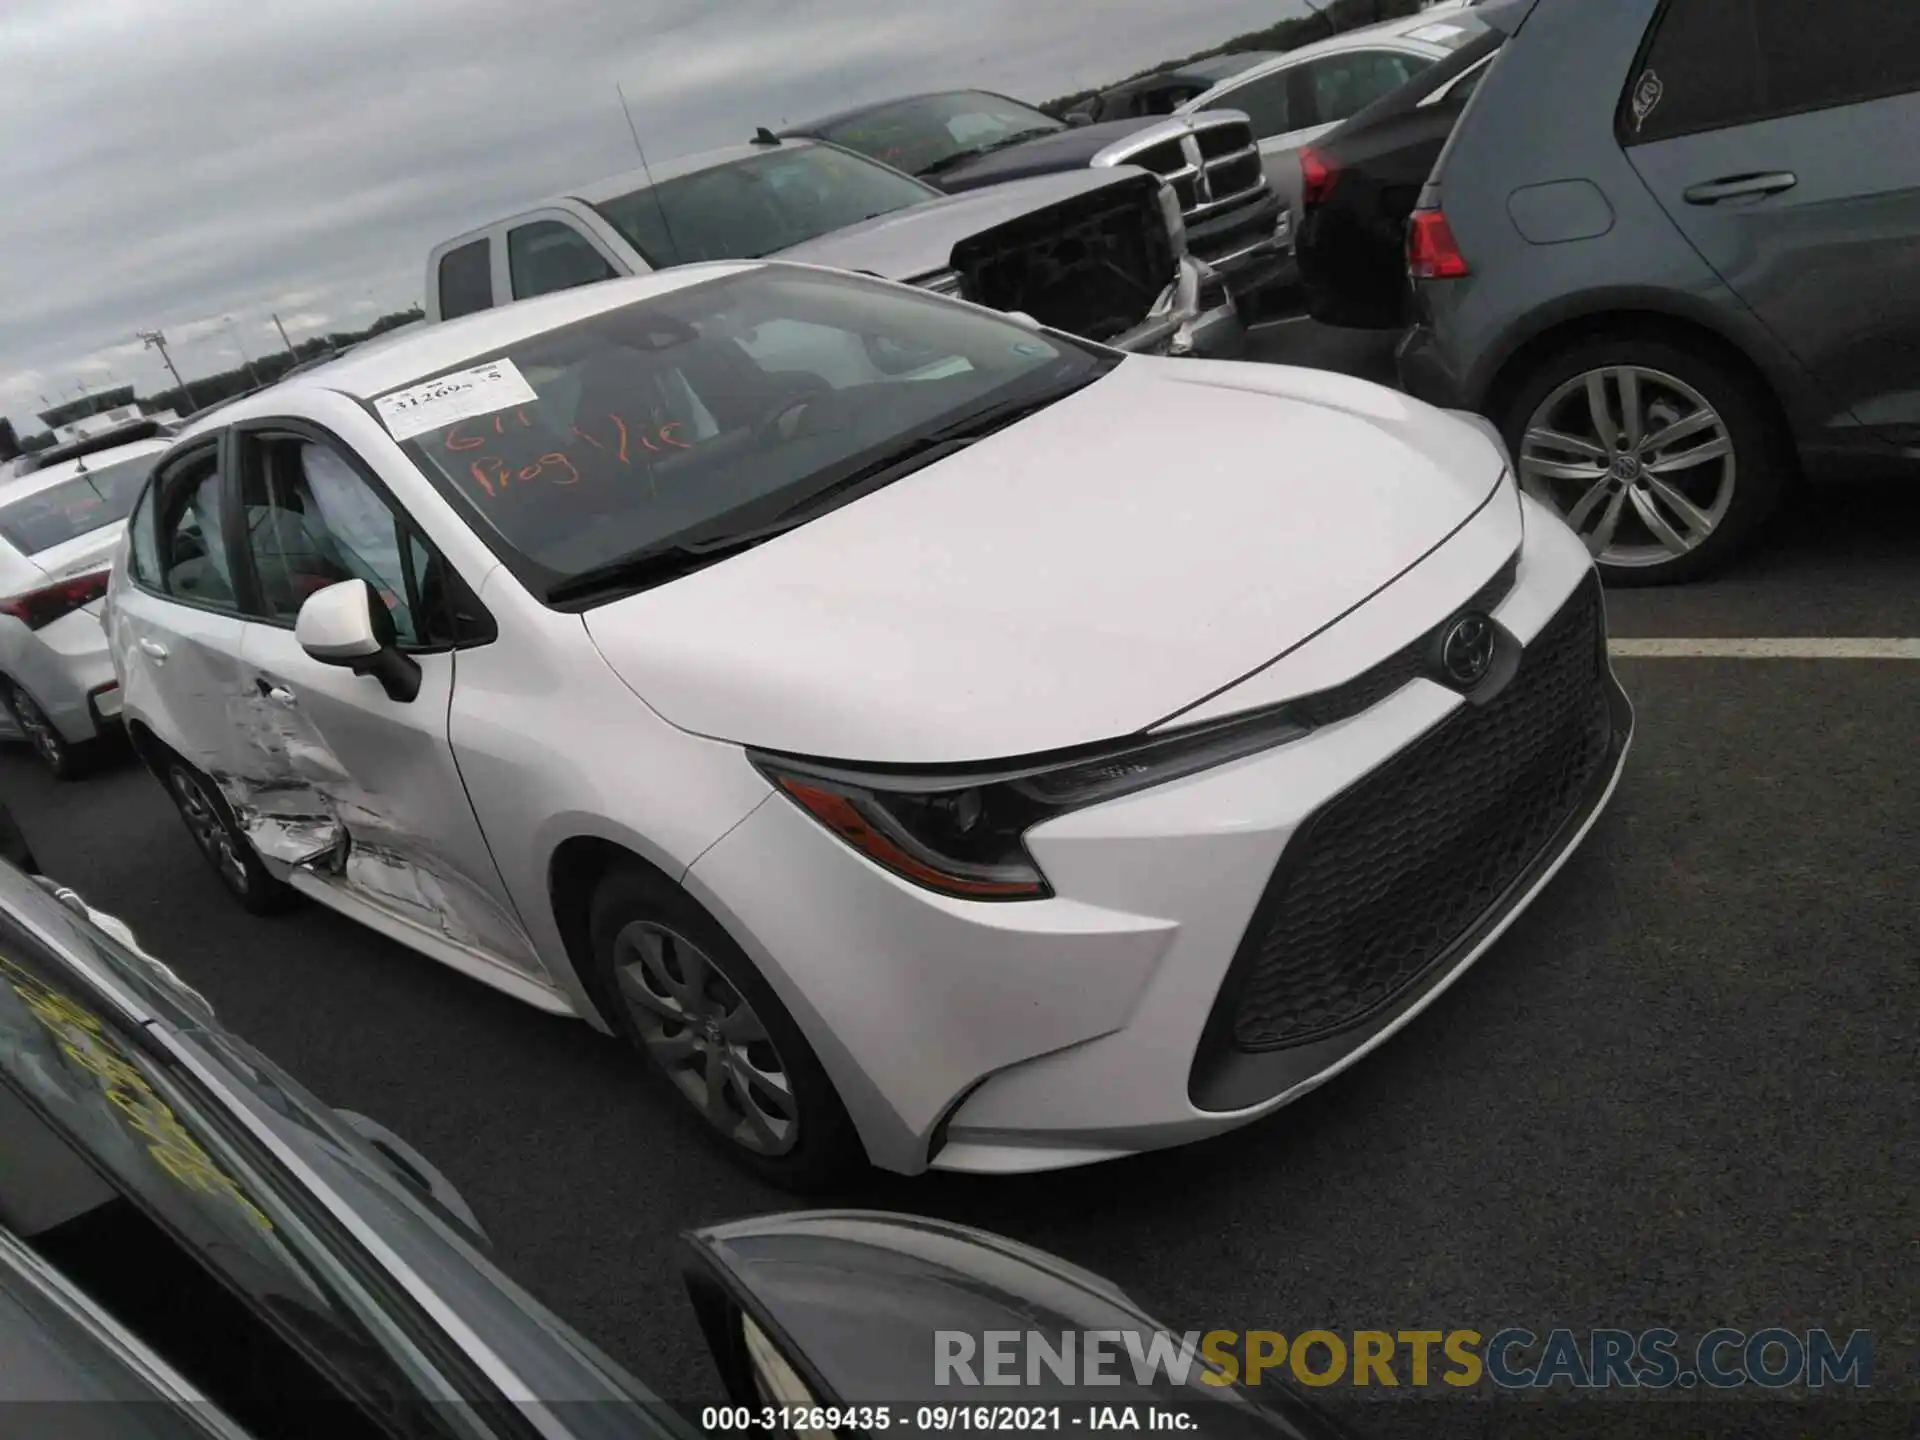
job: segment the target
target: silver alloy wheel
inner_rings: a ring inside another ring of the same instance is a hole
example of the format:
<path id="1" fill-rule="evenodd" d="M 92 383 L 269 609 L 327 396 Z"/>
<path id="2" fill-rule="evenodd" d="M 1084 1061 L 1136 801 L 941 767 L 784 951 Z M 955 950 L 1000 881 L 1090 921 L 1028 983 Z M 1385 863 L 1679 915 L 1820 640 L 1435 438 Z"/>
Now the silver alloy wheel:
<path id="1" fill-rule="evenodd" d="M 647 1051 L 710 1124 L 745 1149 L 768 1156 L 788 1154 L 799 1140 L 799 1116 L 787 1067 L 756 1012 L 695 942 L 654 921 L 633 921 L 614 938 L 614 964 L 619 986 Z"/>
<path id="2" fill-rule="evenodd" d="M 41 759 L 51 768 L 59 770 L 66 761 L 65 742 L 46 715 L 23 689 L 15 685 L 9 687 L 8 701 L 18 726 Z"/>
<path id="3" fill-rule="evenodd" d="M 1521 487 L 1562 516 L 1602 564 L 1640 568 L 1667 564 L 1698 549 L 1724 520 L 1735 493 L 1736 461 L 1731 434 L 1717 411 L 1698 391 L 1670 374 L 1640 366 L 1613 366 L 1579 374 L 1553 391 L 1530 416 L 1518 459 Z"/>
<path id="4" fill-rule="evenodd" d="M 171 772 L 170 779 L 177 803 L 196 843 L 206 857 L 237 892 L 244 894 L 250 889 L 248 873 L 235 839 L 211 797 L 199 780 L 183 768 L 176 765 Z"/>

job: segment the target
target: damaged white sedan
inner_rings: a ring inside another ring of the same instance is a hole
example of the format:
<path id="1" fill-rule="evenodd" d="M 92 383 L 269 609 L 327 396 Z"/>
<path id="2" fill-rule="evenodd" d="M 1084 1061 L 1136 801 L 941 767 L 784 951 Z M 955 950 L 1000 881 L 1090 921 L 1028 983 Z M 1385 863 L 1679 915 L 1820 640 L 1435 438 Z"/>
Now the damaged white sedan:
<path id="1" fill-rule="evenodd" d="M 257 911 L 306 895 L 485 983 L 632 1040 L 747 1165 L 790 1187 L 819 1183 L 863 1159 L 899 1172 L 1044 1170 L 1174 1144 L 1248 1123 L 1318 1085 L 1388 1038 L 1459 976 L 1544 887 L 1605 806 L 1627 753 L 1631 712 L 1607 665 L 1603 603 L 1588 553 L 1562 523 L 1521 494 L 1488 428 L 1359 381 L 1289 368 L 1131 357 L 961 302 L 866 278 L 784 264 L 735 262 L 570 290 L 379 343 L 207 416 L 158 465 L 112 577 L 108 621 L 130 734 L 231 893 Z"/>

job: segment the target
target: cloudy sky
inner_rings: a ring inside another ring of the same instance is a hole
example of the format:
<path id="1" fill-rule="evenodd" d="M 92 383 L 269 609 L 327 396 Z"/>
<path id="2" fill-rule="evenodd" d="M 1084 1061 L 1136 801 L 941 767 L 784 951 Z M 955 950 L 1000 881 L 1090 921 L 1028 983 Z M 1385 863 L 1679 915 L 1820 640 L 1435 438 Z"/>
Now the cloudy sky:
<path id="1" fill-rule="evenodd" d="M 189 380 L 277 346 L 274 312 L 293 337 L 348 327 L 421 299 L 428 248 L 499 210 L 635 164 L 614 86 L 623 86 L 651 161 L 748 138 L 752 129 L 891 94 L 975 84 L 1042 101 L 1304 11 L 1299 0 L 242 0 L 3 0 L 0 41 L 9 79 L 0 92 L 0 191 L 8 200 L 0 228 L 0 408 L 27 433 L 41 429 L 32 412 L 92 387 L 135 382 L 146 392 L 171 382 L 133 332 L 160 326 Z"/>

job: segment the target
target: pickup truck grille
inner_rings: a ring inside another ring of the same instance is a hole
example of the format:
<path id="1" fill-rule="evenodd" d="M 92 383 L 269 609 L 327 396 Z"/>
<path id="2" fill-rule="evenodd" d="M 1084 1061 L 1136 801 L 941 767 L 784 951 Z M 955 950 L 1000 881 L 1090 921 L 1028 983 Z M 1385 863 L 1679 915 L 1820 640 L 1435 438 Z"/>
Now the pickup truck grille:
<path id="1" fill-rule="evenodd" d="M 1152 171 L 1174 187 L 1189 227 L 1260 199 L 1266 188 L 1263 167 L 1250 121 L 1232 112 L 1202 113 L 1187 118 L 1189 135 L 1156 139 L 1132 151 L 1123 143 L 1102 152 L 1102 163 L 1133 165 Z"/>
<path id="2" fill-rule="evenodd" d="M 1176 259 L 1160 207 L 1157 185 L 1140 176 L 1131 181 L 1046 207 L 961 242 L 953 251 L 952 264 L 964 277 L 967 298 L 995 309 L 1023 311 L 1046 325 L 1097 341 L 1108 341 L 1138 326 L 1176 275 Z"/>

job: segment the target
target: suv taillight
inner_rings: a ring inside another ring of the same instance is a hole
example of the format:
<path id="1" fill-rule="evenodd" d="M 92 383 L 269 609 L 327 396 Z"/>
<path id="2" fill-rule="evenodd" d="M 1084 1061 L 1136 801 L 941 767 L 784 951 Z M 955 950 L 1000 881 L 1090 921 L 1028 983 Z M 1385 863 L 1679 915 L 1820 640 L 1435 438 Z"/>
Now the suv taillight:
<path id="1" fill-rule="evenodd" d="M 1299 158 L 1303 180 L 1303 208 L 1310 208 L 1324 203 L 1335 187 L 1340 174 L 1338 165 L 1322 153 L 1309 148 L 1302 151 Z"/>
<path id="2" fill-rule="evenodd" d="M 1471 271 L 1455 239 L 1444 213 L 1436 210 L 1415 210 L 1410 219 L 1407 238 L 1408 273 L 1415 280 L 1455 279 L 1469 276 Z"/>
<path id="3" fill-rule="evenodd" d="M 65 578 L 51 585 L 0 601 L 0 612 L 18 619 L 31 630 L 38 630 L 88 604 L 105 599 L 110 571 L 101 571 Z"/>

